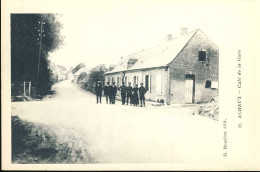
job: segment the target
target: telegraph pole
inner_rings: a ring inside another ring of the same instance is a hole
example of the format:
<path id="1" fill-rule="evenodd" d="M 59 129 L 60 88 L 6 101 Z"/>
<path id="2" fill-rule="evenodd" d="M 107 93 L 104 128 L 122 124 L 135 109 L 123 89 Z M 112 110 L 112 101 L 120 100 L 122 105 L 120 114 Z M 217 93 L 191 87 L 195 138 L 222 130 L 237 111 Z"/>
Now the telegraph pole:
<path id="1" fill-rule="evenodd" d="M 39 33 L 40 39 L 39 37 L 40 41 L 39 50 L 38 65 L 38 69 L 37 67 L 38 73 L 37 74 L 38 80 L 39 82 L 40 74 L 40 66 L 41 54 L 41 50 L 42 44 L 41 46 L 42 42 L 41 44 L 42 40 L 43 26 L 43 21 L 39 22 L 41 24 L 40 31 L 40 35 Z"/>
<path id="2" fill-rule="evenodd" d="M 44 26 L 45 22 L 43 22 L 42 18 L 40 22 L 39 20 L 40 28 L 41 29 L 37 31 L 41 33 L 39 33 L 39 38 L 37 40 L 41 41 L 39 43 L 39 54 L 38 59 L 37 74 L 37 85 L 38 89 L 37 90 L 41 89 L 40 88 L 40 68 L 41 58 L 42 44 L 42 40 L 43 36 L 46 36 L 44 35 L 43 34 L 44 30 L 43 29 L 43 24 Z"/>

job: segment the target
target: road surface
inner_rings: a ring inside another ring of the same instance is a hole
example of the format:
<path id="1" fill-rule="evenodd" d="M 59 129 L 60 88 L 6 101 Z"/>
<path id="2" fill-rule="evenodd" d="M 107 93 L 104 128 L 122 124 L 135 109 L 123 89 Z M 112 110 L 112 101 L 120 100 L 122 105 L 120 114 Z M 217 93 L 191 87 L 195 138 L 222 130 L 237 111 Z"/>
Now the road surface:
<path id="1" fill-rule="evenodd" d="M 222 153 L 218 151 L 220 145 L 217 139 L 219 136 L 219 122 L 200 116 L 191 115 L 194 108 L 190 107 L 174 107 L 170 106 L 158 107 L 138 107 L 122 105 L 118 102 L 114 105 L 106 105 L 103 98 L 103 104 L 96 104 L 96 98 L 93 94 L 81 89 L 76 85 L 67 80 L 54 85 L 53 89 L 56 90 L 56 94 L 42 101 L 20 102 L 12 102 L 12 115 L 16 115 L 25 120 L 35 123 L 40 123 L 46 125 L 50 130 L 59 136 L 61 142 L 65 142 L 71 144 L 75 147 L 83 148 L 87 150 L 89 155 L 94 158 L 96 163 L 142 163 L 151 162 L 155 163 L 190 162 L 212 162 L 222 156 Z"/>

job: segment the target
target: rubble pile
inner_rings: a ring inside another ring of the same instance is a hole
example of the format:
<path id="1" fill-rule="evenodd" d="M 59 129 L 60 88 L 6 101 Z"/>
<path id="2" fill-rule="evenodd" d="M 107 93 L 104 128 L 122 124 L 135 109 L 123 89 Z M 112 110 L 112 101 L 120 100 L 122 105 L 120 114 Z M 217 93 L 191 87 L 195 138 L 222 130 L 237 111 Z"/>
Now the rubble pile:
<path id="1" fill-rule="evenodd" d="M 205 116 L 211 118 L 212 118 L 217 121 L 219 120 L 219 106 L 218 97 L 214 97 L 216 98 L 212 98 L 209 102 L 202 105 L 197 109 L 194 111 L 193 115 L 198 115 Z"/>

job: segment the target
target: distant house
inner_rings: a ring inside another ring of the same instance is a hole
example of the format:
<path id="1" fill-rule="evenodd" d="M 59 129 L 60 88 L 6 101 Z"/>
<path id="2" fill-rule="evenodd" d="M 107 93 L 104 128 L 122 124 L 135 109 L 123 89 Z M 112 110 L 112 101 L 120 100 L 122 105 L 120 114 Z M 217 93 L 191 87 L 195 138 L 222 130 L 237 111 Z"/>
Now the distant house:
<path id="1" fill-rule="evenodd" d="M 70 80 L 73 79 L 73 75 L 71 71 L 67 71 L 69 72 L 66 72 L 65 78 L 66 80 Z"/>
<path id="2" fill-rule="evenodd" d="M 65 70 L 61 67 L 57 65 L 58 66 L 55 65 L 52 71 L 56 79 L 57 82 L 62 81 L 66 79 L 66 68 Z"/>
<path id="3" fill-rule="evenodd" d="M 60 81 L 65 80 L 66 78 L 66 73 L 67 71 L 65 67 L 60 65 L 56 65 L 53 61 L 51 61 L 50 66 L 51 72 L 52 70 L 53 78 L 54 80 L 59 82 Z"/>
<path id="4" fill-rule="evenodd" d="M 86 73 L 89 71 L 85 68 L 87 67 L 82 67 L 75 73 L 74 74 L 74 81 L 73 82 L 77 83 L 78 78 L 81 73 Z"/>
<path id="5" fill-rule="evenodd" d="M 219 61 L 219 48 L 199 29 L 198 29 L 188 33 L 184 31 L 181 35 L 176 38 L 172 38 L 169 34 L 165 43 L 149 49 L 123 57 L 119 63 L 110 71 L 105 73 L 105 81 L 110 83 L 115 82 L 117 86 L 121 86 L 122 80 L 126 83 L 131 82 L 133 87 L 136 83 L 139 87 L 142 82 L 147 90 L 146 99 L 157 101 L 158 100 L 162 100 L 168 104 L 185 103 L 192 103 L 205 102 L 218 95 Z"/>
<path id="6" fill-rule="evenodd" d="M 57 81 L 61 81 L 66 79 L 66 71 L 61 70 L 57 70 Z"/>

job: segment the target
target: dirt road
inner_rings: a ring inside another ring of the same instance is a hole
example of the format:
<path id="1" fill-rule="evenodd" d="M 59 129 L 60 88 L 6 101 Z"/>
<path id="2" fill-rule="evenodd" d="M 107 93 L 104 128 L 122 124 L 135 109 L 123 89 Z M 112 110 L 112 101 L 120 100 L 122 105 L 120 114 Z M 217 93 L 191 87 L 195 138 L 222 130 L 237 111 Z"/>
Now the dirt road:
<path id="1" fill-rule="evenodd" d="M 65 142 L 71 144 L 75 147 L 85 148 L 88 152 L 90 156 L 94 158 L 97 163 L 129 163 L 158 162 L 162 163 L 179 162 L 188 162 L 211 161 L 221 156 L 221 152 L 216 151 L 219 147 L 218 139 L 219 123 L 210 119 L 199 116 L 192 115 L 193 109 L 188 107 L 148 107 L 144 108 L 129 106 L 123 106 L 118 102 L 114 105 L 107 105 L 103 98 L 103 104 L 96 104 L 96 100 L 94 95 L 81 89 L 76 85 L 67 80 L 59 83 L 53 86 L 57 93 L 52 98 L 47 98 L 43 101 L 19 102 L 12 102 L 12 115 L 16 115 L 23 119 L 35 123 L 40 123 L 48 126 L 49 130 L 59 136 L 59 142 Z"/>

